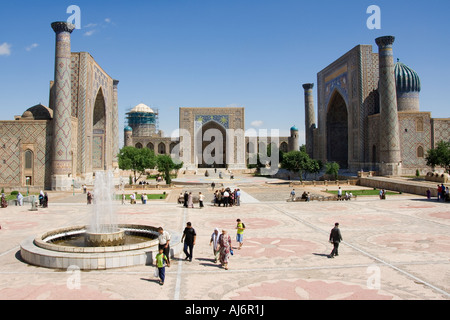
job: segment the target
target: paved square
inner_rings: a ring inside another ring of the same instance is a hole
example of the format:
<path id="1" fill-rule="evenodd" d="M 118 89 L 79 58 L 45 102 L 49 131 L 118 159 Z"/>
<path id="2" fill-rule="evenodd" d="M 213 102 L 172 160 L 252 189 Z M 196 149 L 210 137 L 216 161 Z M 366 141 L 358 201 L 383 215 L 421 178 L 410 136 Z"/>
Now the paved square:
<path id="1" fill-rule="evenodd" d="M 166 285 L 160 286 L 154 275 L 154 266 L 148 266 L 81 272 L 47 269 L 26 264 L 20 258 L 20 243 L 26 239 L 56 228 L 85 224 L 89 222 L 89 207 L 85 204 L 84 195 L 51 194 L 49 208 L 33 212 L 26 206 L 0 209 L 0 299 L 122 299 L 167 300 L 247 300 L 274 299 L 292 300 L 307 299 L 390 299 L 419 299 L 448 300 L 450 296 L 450 204 L 411 195 L 392 196 L 383 202 L 376 197 L 361 197 L 354 201 L 294 203 L 283 201 L 289 194 L 290 188 L 278 186 L 249 185 L 243 188 L 243 204 L 239 207 L 215 207 L 210 204 L 210 190 L 192 187 L 172 190 L 167 200 L 134 205 L 117 203 L 120 222 L 163 227 L 181 233 L 189 220 L 198 234 L 192 262 L 185 261 L 183 252 L 173 257 L 171 267 L 166 269 Z M 237 217 L 245 223 L 244 246 L 231 257 L 228 271 L 213 262 L 212 248 L 208 244 L 215 227 L 228 230 L 236 248 L 235 229 Z M 186 209 L 175 203 L 176 196 L 183 190 L 208 194 L 205 209 Z M 328 242 L 329 233 L 335 222 L 339 222 L 344 241 L 340 247 L 340 255 L 332 260 L 327 257 L 333 248 Z"/>

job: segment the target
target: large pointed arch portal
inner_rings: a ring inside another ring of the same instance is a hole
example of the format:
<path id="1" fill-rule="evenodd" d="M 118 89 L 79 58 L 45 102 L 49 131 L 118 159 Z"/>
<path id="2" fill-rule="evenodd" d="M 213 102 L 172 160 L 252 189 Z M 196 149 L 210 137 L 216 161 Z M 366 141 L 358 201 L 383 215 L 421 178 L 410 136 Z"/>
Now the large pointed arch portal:
<path id="1" fill-rule="evenodd" d="M 210 121 L 202 126 L 202 149 L 201 147 L 202 155 L 202 163 L 197 166 L 200 168 L 226 168 L 226 137 L 227 139 L 226 129 L 216 121 Z"/>
<path id="2" fill-rule="evenodd" d="M 335 91 L 332 96 L 328 105 L 327 120 L 327 162 L 337 162 L 341 168 L 346 169 L 348 168 L 348 146 L 349 148 L 348 139 L 348 113 L 345 101 L 341 94 L 337 91 Z"/>

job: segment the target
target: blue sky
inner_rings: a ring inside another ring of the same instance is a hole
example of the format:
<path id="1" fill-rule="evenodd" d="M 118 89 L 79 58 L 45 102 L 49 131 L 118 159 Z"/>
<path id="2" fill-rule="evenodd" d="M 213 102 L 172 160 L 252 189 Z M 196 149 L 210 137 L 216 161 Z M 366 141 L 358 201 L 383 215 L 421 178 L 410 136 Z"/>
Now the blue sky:
<path id="1" fill-rule="evenodd" d="M 435 118 L 450 117 L 448 93 L 450 89 L 448 78 L 450 68 L 450 0 L 409 1 L 324 0 L 316 1 L 286 0 L 201 0 L 99 1 L 24 1 L 0 2 L 0 120 L 11 120 L 31 106 L 40 103 L 48 105 L 48 88 L 54 72 L 54 33 L 49 25 L 54 21 L 65 21 L 70 15 L 65 12 L 71 4 L 81 8 L 81 29 L 72 33 L 72 51 L 88 51 L 111 77 L 119 80 L 119 111 L 123 128 L 125 111 L 142 102 L 160 111 L 160 127 L 167 134 L 178 128 L 179 107 L 214 107 L 237 106 L 246 108 L 246 128 L 280 129 L 285 135 L 293 124 L 304 130 L 304 112 L 303 83 L 316 82 L 318 72 L 358 44 L 372 44 L 376 53 L 375 37 L 386 35 L 397 36 L 393 55 L 419 73 L 422 82 L 421 111 L 430 111 Z M 378 5 L 381 9 L 381 30 L 370 30 L 365 26 L 369 16 L 366 12 L 369 5 Z"/>

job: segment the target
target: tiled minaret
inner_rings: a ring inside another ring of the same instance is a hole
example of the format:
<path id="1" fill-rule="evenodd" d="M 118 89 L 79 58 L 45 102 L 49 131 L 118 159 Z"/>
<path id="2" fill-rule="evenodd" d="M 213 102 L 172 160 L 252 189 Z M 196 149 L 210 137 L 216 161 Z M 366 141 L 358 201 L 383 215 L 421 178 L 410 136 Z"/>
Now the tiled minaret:
<path id="1" fill-rule="evenodd" d="M 118 159 L 117 155 L 118 155 L 120 150 L 119 145 L 119 129 L 118 106 L 118 88 L 119 80 L 113 80 L 113 106 L 112 119 L 113 131 L 112 129 L 113 135 L 112 143 L 113 153 L 113 167 L 116 168 L 118 167 Z"/>
<path id="2" fill-rule="evenodd" d="M 305 103 L 305 125 L 306 147 L 306 151 L 310 157 L 314 157 L 313 152 L 313 147 L 314 143 L 313 138 L 313 131 L 316 127 L 316 120 L 315 116 L 314 103 L 313 90 L 314 84 L 312 83 L 302 85 L 304 89 Z"/>
<path id="3" fill-rule="evenodd" d="M 393 51 L 392 47 L 395 40 L 394 36 L 386 36 L 375 39 L 379 49 L 379 85 L 380 107 L 380 120 L 379 124 L 380 130 L 380 174 L 386 176 L 396 176 L 401 175 L 401 157 L 397 101 L 396 86 L 396 81 L 394 71 L 394 66 Z"/>
<path id="4" fill-rule="evenodd" d="M 71 103 L 71 34 L 75 26 L 66 22 L 55 22 L 50 25 L 56 34 L 55 67 L 54 85 L 55 91 L 55 97 L 53 115 L 53 135 L 51 171 L 52 183 L 52 190 L 59 191 L 66 191 L 71 189 L 73 174 L 72 170 L 73 166 L 72 160 L 73 154 L 72 146 Z"/>

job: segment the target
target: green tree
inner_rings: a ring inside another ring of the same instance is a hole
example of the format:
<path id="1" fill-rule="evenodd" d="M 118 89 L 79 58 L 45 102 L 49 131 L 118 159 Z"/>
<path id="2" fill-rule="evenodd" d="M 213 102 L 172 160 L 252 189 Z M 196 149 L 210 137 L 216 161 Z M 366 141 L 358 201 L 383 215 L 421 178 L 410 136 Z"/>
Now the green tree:
<path id="1" fill-rule="evenodd" d="M 326 170 L 326 174 L 332 175 L 335 179 L 336 180 L 338 179 L 338 175 L 340 167 L 338 163 L 336 162 L 327 162 L 325 166 Z"/>
<path id="2" fill-rule="evenodd" d="M 138 148 L 128 146 L 121 149 L 118 155 L 119 168 L 123 170 L 132 170 L 134 174 L 134 181 L 137 181 L 144 173 L 145 175 L 145 170 L 155 168 L 156 160 L 155 155 L 153 151 L 147 148 L 138 149 Z M 139 176 L 136 175 L 139 173 Z"/>
<path id="3" fill-rule="evenodd" d="M 428 150 L 426 157 L 427 165 L 433 168 L 433 169 L 437 166 L 443 167 L 448 172 L 450 172 L 450 142 L 442 141 L 440 141 L 435 149 L 432 149 Z"/>
<path id="4" fill-rule="evenodd" d="M 173 160 L 170 155 L 158 155 L 156 158 L 156 165 L 160 173 L 164 174 L 166 184 L 171 184 L 171 180 L 170 173 L 173 170 L 178 170 L 182 168 L 183 167 L 183 163 L 176 164 Z"/>
<path id="5" fill-rule="evenodd" d="M 304 148 L 299 151 L 293 151 L 283 154 L 281 165 L 282 168 L 288 170 L 292 172 L 299 172 L 300 180 L 303 181 L 303 175 L 308 172 L 312 173 L 316 171 L 319 164 L 316 160 L 312 160 L 306 152 Z"/>

